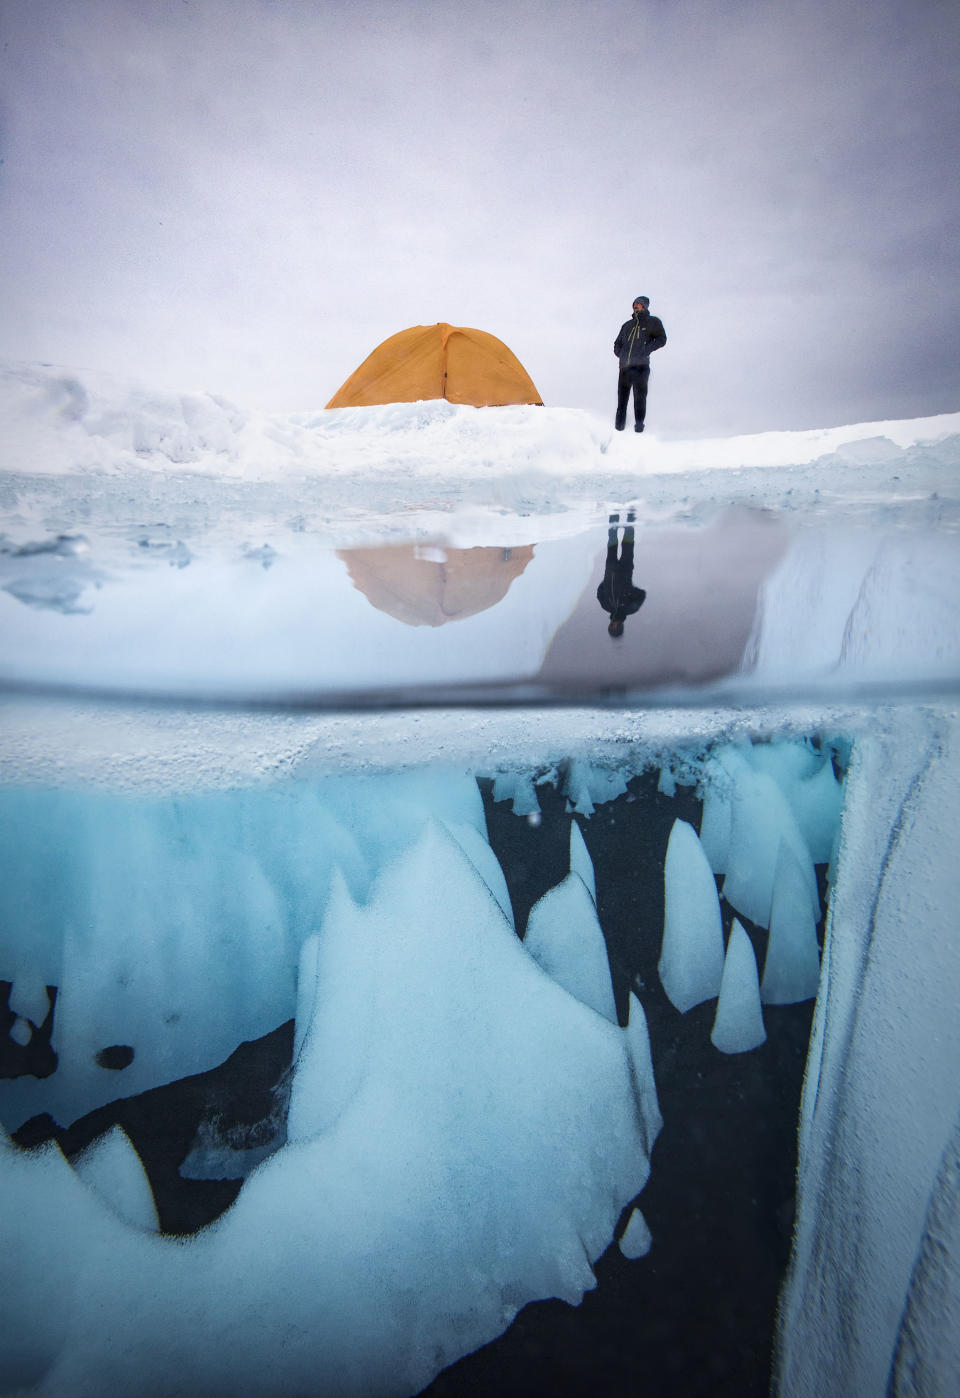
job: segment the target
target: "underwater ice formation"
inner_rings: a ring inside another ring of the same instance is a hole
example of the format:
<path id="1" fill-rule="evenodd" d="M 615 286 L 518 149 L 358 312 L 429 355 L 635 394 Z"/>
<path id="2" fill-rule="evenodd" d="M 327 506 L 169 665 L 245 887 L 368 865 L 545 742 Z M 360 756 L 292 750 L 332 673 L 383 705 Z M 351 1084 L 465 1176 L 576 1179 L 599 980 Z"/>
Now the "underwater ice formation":
<path id="1" fill-rule="evenodd" d="M 820 959 L 816 933 L 817 917 L 810 896 L 809 886 L 795 854 L 785 843 L 780 843 L 772 893 L 770 928 L 761 987 L 761 997 L 765 1003 L 780 1004 L 795 1003 L 816 996 L 820 972 Z"/>
<path id="2" fill-rule="evenodd" d="M 646 1256 L 652 1245 L 652 1239 L 648 1225 L 639 1209 L 634 1209 L 630 1216 L 627 1227 L 619 1242 L 620 1249 L 624 1256 L 630 1259 Z"/>
<path id="3" fill-rule="evenodd" d="M 417 1392 L 441 1366 L 496 1335 L 526 1300 L 557 1295 L 575 1304 L 594 1282 L 591 1263 L 607 1246 L 621 1210 L 643 1187 L 660 1121 L 642 1009 L 634 997 L 625 1030 L 580 1002 L 543 972 L 518 940 L 496 897 L 447 828 L 430 821 L 387 861 L 358 904 L 338 872 L 301 955 L 296 1057 L 285 1145 L 250 1177 L 235 1205 L 219 1222 L 179 1246 L 149 1235 L 150 1217 L 135 1189 L 136 1157 L 118 1132 L 71 1168 L 53 1144 L 32 1152 L 2 1147 L 5 1326 L 0 1383 L 41 1393 L 102 1394 L 106 1374 L 112 1391 L 162 1394 L 187 1381 L 190 1392 L 297 1392 L 324 1376 L 324 1391 L 358 1395 Z M 259 1323 L 248 1328 L 241 1318 L 255 1306 Z M 587 905 L 594 905 L 578 874 L 573 875 Z"/>
<path id="4" fill-rule="evenodd" d="M 231 986 L 229 1046 L 256 1029 L 260 987 L 280 986 L 274 1019 L 296 1015 L 297 1045 L 286 1142 L 249 1177 L 232 1209 L 185 1244 L 156 1236 L 136 1155 L 115 1135 L 71 1167 L 55 1148 L 2 1147 L 6 1339 L 2 1384 L 48 1394 L 101 1392 L 104 1380 L 162 1394 L 172 1372 L 197 1374 L 195 1391 L 257 1391 L 267 1362 L 282 1392 L 321 1366 L 333 1392 L 414 1392 L 442 1365 L 498 1333 L 524 1301 L 553 1294 L 577 1301 L 626 1204 L 642 1189 L 660 1120 L 643 1009 L 631 996 L 627 1028 L 616 1027 L 605 995 L 589 1007 L 603 967 L 589 856 L 575 822 L 568 846 L 569 873 L 541 903 L 542 956 L 518 941 L 474 781 L 428 771 L 402 777 L 316 783 L 177 799 L 17 789 L 4 794 L 11 873 L 3 892 L 8 911 L 35 906 L 34 938 L 7 937 L 4 954 L 15 961 L 16 1009 L 40 1016 L 53 984 L 65 1009 L 56 1073 L 4 1084 L 7 1126 L 30 1111 L 103 1098 L 126 1073 L 145 1086 L 203 1066 L 222 1052 L 208 1007 Z M 895 1361 L 899 1393 L 910 1394 L 915 1351 L 943 1377 L 951 1355 L 933 1342 L 938 1295 L 952 1296 L 950 1275 L 934 1261 L 952 1246 L 949 1144 L 956 1114 L 952 1004 L 960 968 L 953 965 L 951 832 L 957 819 L 955 729 L 947 719 L 897 717 L 895 735 L 858 738 L 833 880 L 824 969 L 802 1114 L 799 1229 L 780 1342 L 781 1393 L 822 1393 L 841 1341 L 835 1330 L 855 1256 L 870 1255 L 874 1285 L 853 1313 L 862 1342 L 846 1359 L 846 1392 L 866 1392 Z M 776 784 L 791 817 L 772 799 L 781 834 L 771 889 L 768 974 L 805 949 L 800 989 L 812 992 L 809 879 L 798 867 L 798 831 L 810 866 L 835 848 L 844 744 L 737 743 L 685 759 L 688 779 L 701 781 L 706 810 L 735 809 L 738 777 L 761 772 Z M 742 1027 L 759 1014 L 755 962 L 744 931 L 733 925 L 722 976 L 740 996 L 739 1009 L 720 984 L 714 1036 L 724 1050 L 750 1047 Z M 208 913 L 241 870 L 247 888 L 282 889 L 287 921 L 261 928 L 215 920 Z M 153 995 L 194 996 L 181 1059 L 171 1058 L 175 1026 L 137 1018 L 121 968 L 140 970 Z M 72 952 L 76 909 L 100 909 L 83 934 L 100 938 L 85 968 Z M 901 1199 L 895 1215 L 863 1217 L 846 1170 L 871 1196 Z M 92 1064 L 89 1051 L 130 1043 L 136 1053 L 119 1075 Z M 226 983 L 185 973 L 245 945 Z M 235 1334 L 248 1306 L 261 1315 L 257 1356 Z M 118 846 L 135 868 L 112 904 L 93 895 L 115 885 Z M 620 1249 L 639 1258 L 646 1239 L 635 1214 Z M 695 870 L 706 862 L 690 826 L 676 826 Z M 276 1376 L 274 1345 L 287 1332 L 297 1337 Z M 83 870 L 62 856 L 84 831 Z M 187 877 L 171 899 L 171 850 Z M 375 1250 L 357 1255 L 357 1218 Z M 403 1310 L 411 1283 L 423 1304 Z M 143 1385 L 144 1355 L 156 1388 Z"/>
<path id="5" fill-rule="evenodd" d="M 663 944 L 659 966 L 660 978 L 668 997 L 681 1013 L 719 993 L 724 960 L 721 914 L 713 877 L 695 832 L 687 822 L 678 820 L 673 827 L 667 849 L 664 871 L 665 909 Z"/>
<path id="6" fill-rule="evenodd" d="M 741 1053 L 757 1047 L 766 1040 L 755 956 L 749 939 L 740 922 L 735 919 L 728 940 L 715 1018 L 711 1036 L 714 1046 L 724 1053 Z"/>
<path id="7" fill-rule="evenodd" d="M 577 819 L 570 819 L 567 874 L 533 906 L 520 942 L 502 870 L 490 846 L 476 782 L 459 772 L 425 771 L 172 797 L 11 787 L 0 799 L 13 876 L 3 890 L 10 927 L 23 926 L 30 908 L 33 936 L 7 942 L 17 1008 L 42 1012 L 48 984 L 59 986 L 54 1038 L 60 1064 L 47 1079 L 21 1078 L 4 1086 L 7 1125 L 43 1109 L 67 1120 L 116 1092 L 117 1075 L 101 1064 L 104 1045 L 132 1045 L 119 1071 L 135 1091 L 215 1062 L 240 1039 L 295 1014 L 294 1066 L 287 1113 L 272 1146 L 243 1149 L 204 1124 L 180 1170 L 190 1179 L 224 1168 L 252 1171 L 234 1205 L 218 1221 L 175 1248 L 157 1233 L 147 1178 L 127 1137 L 116 1128 L 69 1165 L 55 1146 L 3 1150 L 4 1257 L 20 1259 L 3 1281 L 11 1320 L 0 1383 L 48 1394 L 101 1392 L 105 1373 L 116 1388 L 164 1394 L 176 1375 L 191 1374 L 192 1391 L 292 1391 L 322 1370 L 329 1393 L 414 1393 L 441 1367 L 498 1334 L 525 1301 L 554 1295 L 575 1304 L 594 1282 L 591 1264 L 610 1243 L 621 1211 L 642 1190 L 661 1123 L 644 1011 L 635 993 L 619 1028 L 596 899 L 596 873 Z M 692 827 L 676 821 L 668 855 L 668 908 L 707 908 L 712 941 L 721 948 L 711 993 L 721 992 L 714 1039 L 728 1052 L 753 1047 L 757 991 L 744 1009 L 743 949 L 733 935 L 724 963 L 716 886 Z M 592 791 L 591 803 L 623 793 L 633 768 L 609 775 L 586 764 L 523 774 L 493 796 L 549 782 L 567 795 Z M 777 771 L 787 793 L 829 767 L 830 755 L 807 747 L 799 777 L 793 747 L 757 756 Z M 619 1243 L 625 1257 L 643 1258 L 650 1232 L 636 1209 Z M 693 752 L 684 759 L 686 780 L 712 785 L 720 758 Z M 258 1307 L 256 1342 L 236 1339 L 240 1315 Z M 736 748 L 735 773 L 752 761 L 750 744 Z M 675 790 L 675 777 L 664 767 L 659 786 Z"/>
<path id="8" fill-rule="evenodd" d="M 572 871 L 563 882 L 543 895 L 529 914 L 524 941 L 528 953 L 555 980 L 573 995 L 615 1024 L 616 1013 L 602 930 L 597 916 L 594 898 L 579 874 Z"/>
<path id="9" fill-rule="evenodd" d="M 116 1127 L 90 1145 L 73 1163 L 74 1170 L 88 1186 L 126 1222 L 151 1231 L 158 1231 L 159 1224 L 150 1184 L 138 1155 L 122 1128 Z"/>

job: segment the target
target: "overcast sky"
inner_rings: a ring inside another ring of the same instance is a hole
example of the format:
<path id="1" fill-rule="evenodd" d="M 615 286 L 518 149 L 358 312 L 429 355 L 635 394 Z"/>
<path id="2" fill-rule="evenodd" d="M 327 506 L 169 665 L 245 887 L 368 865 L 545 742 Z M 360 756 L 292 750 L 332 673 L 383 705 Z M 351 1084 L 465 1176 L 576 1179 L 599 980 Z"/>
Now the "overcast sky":
<path id="1" fill-rule="evenodd" d="M 502 338 L 522 360 L 547 403 L 613 413 L 616 383 L 612 341 L 636 294 L 648 294 L 670 340 L 653 362 L 648 426 L 671 436 L 827 425 L 960 409 L 960 279 L 957 266 L 960 7 L 950 0 L 480 0 L 462 6 L 442 0 L 2 0 L 0 356 L 110 371 L 170 389 L 207 389 L 247 406 L 287 412 L 321 407 L 368 352 L 399 328 L 441 320 L 480 327 Z"/>

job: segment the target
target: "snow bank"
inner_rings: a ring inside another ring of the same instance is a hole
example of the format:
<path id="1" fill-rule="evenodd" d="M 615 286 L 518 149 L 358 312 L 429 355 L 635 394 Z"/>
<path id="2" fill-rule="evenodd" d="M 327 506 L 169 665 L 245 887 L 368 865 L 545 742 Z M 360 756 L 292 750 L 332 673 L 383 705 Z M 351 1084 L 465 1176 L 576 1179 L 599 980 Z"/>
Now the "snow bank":
<path id="1" fill-rule="evenodd" d="M 0 410 L 5 421 L 4 468 L 18 472 L 49 474 L 187 471 L 249 481 L 286 480 L 300 476 L 363 477 L 371 471 L 433 476 L 439 460 L 455 475 L 467 470 L 480 476 L 548 464 L 555 470 L 596 456 L 610 434 L 608 424 L 588 413 L 575 409 L 514 407 L 480 410 L 442 400 L 271 416 L 244 410 L 222 398 L 202 393 L 165 394 L 82 370 L 75 372 L 51 366 L 6 364 L 0 367 Z"/>
<path id="2" fill-rule="evenodd" d="M 0 364 L 0 413 L 4 421 L 4 467 L 19 474 L 203 473 L 234 480 L 263 481 L 322 476 L 342 484 L 348 494 L 372 475 L 404 474 L 408 488 L 435 480 L 438 465 L 466 504 L 487 481 L 512 474 L 520 478 L 519 500 L 529 473 L 544 472 L 572 484 L 585 469 L 601 478 L 818 464 L 825 482 L 881 466 L 889 479 L 910 462 L 910 451 L 920 446 L 937 456 L 938 446 L 960 432 L 960 414 L 727 438 L 671 441 L 646 433 L 641 440 L 613 432 L 611 422 L 581 409 L 521 406 L 482 409 L 436 401 L 272 415 L 248 411 L 224 399 L 200 392 L 164 393 L 84 369 L 8 362 Z"/>

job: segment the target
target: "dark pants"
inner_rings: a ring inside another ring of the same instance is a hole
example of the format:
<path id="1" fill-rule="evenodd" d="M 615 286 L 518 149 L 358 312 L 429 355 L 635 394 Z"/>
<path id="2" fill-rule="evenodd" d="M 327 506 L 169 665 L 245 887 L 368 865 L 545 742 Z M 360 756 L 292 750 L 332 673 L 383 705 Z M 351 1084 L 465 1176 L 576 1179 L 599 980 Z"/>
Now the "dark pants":
<path id="1" fill-rule="evenodd" d="M 628 523 L 623 533 L 620 555 L 618 559 L 618 533 L 616 525 L 608 529 L 607 570 L 619 568 L 626 573 L 628 582 L 632 580 L 632 576 L 634 564 L 634 544 L 635 540 L 633 523 Z"/>
<path id="2" fill-rule="evenodd" d="M 621 429 L 625 426 L 627 410 L 631 389 L 633 389 L 635 424 L 642 425 L 645 419 L 647 388 L 650 371 L 649 364 L 619 370 L 618 399 L 616 421 L 617 428 Z"/>

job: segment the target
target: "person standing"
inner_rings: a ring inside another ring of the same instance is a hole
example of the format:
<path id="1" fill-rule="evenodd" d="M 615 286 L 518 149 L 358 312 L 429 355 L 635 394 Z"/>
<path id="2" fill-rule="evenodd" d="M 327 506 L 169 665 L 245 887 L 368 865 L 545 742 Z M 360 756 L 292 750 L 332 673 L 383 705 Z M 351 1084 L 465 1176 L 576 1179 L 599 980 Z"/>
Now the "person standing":
<path id="1" fill-rule="evenodd" d="M 623 324 L 614 344 L 614 353 L 619 357 L 620 367 L 618 387 L 618 400 L 615 426 L 618 431 L 624 430 L 629 399 L 632 388 L 634 401 L 635 432 L 644 431 L 647 391 L 650 369 L 649 360 L 651 353 L 666 345 L 666 336 L 662 322 L 649 312 L 649 296 L 639 296 L 633 301 L 632 318 Z"/>

